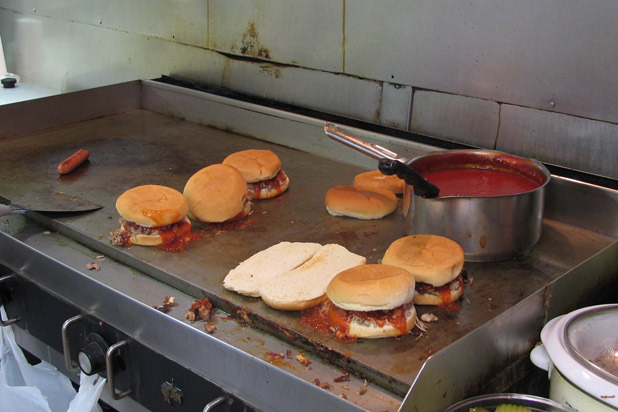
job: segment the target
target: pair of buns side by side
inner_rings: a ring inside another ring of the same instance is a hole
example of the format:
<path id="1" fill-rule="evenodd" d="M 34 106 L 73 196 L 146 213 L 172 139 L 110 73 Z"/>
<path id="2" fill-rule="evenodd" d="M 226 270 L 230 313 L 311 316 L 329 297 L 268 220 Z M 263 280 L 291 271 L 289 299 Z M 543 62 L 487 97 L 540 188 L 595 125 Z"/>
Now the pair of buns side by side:
<path id="1" fill-rule="evenodd" d="M 343 270 L 366 263 L 365 257 L 352 253 L 342 246 L 337 244 L 327 244 L 319 248 L 310 260 L 293 270 L 272 278 L 264 284 L 261 290 L 261 297 L 266 304 L 276 309 L 285 310 L 303 310 L 315 306 L 323 301 L 326 297 L 326 289 L 333 277 Z"/>
<path id="2" fill-rule="evenodd" d="M 350 185 L 339 185 L 331 188 L 326 192 L 325 203 L 328 213 L 334 216 L 346 216 L 361 219 L 379 219 L 392 213 L 396 210 L 398 202 L 397 196 L 392 192 L 388 190 Z"/>
<path id="3" fill-rule="evenodd" d="M 382 189 L 390 191 L 396 194 L 402 194 L 405 187 L 405 181 L 396 175 L 386 175 L 377 170 L 371 170 L 373 171 L 364 172 L 356 175 L 353 182 L 355 186 L 368 187 Z"/>
<path id="4" fill-rule="evenodd" d="M 283 274 L 300 266 L 313 257 L 321 245 L 317 243 L 303 242 L 280 242 L 251 256 L 242 262 L 228 273 L 223 282 L 224 288 L 247 296 L 260 297 L 262 286 L 271 279 Z"/>
<path id="5" fill-rule="evenodd" d="M 199 221 L 209 223 L 219 223 L 228 221 L 232 219 L 240 219 L 252 213 L 252 205 L 247 198 L 247 187 L 245 179 L 237 169 L 229 165 L 219 164 L 214 164 L 201 169 L 190 177 L 185 186 L 183 193 L 188 203 L 190 217 Z"/>

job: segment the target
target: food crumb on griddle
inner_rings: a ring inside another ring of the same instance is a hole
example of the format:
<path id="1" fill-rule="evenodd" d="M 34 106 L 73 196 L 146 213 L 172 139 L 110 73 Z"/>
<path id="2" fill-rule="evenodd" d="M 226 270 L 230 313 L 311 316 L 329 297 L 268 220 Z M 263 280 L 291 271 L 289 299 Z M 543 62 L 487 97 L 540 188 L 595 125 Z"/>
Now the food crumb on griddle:
<path id="1" fill-rule="evenodd" d="M 192 304 L 190 308 L 185 314 L 185 318 L 191 321 L 200 320 L 208 320 L 213 316 L 212 309 L 213 308 L 212 304 L 208 298 L 203 298 L 202 300 L 198 299 Z"/>
<path id="2" fill-rule="evenodd" d="M 168 313 L 171 308 L 171 307 L 175 306 L 175 297 L 165 296 L 163 305 L 153 305 L 152 307 L 164 313 Z"/>
<path id="3" fill-rule="evenodd" d="M 92 262 L 88 264 L 87 263 L 86 268 L 89 270 L 93 270 L 100 271 L 101 268 L 100 265 L 94 262 Z"/>
<path id="4" fill-rule="evenodd" d="M 312 362 L 309 358 L 305 357 L 303 353 L 302 352 L 297 355 L 296 356 L 295 358 L 297 361 L 305 366 L 310 366 L 308 365 Z"/>

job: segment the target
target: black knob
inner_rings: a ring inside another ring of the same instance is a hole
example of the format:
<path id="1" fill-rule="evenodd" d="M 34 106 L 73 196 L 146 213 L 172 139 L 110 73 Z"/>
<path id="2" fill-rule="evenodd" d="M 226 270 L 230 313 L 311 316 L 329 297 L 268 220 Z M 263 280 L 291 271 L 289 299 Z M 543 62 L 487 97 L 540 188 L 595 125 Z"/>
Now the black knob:
<path id="1" fill-rule="evenodd" d="M 4 88 L 14 88 L 17 82 L 17 81 L 15 78 L 11 77 L 5 77 L 7 78 L 2 78 L 0 81 L 2 84 Z"/>
<path id="2" fill-rule="evenodd" d="M 89 376 L 105 369 L 106 363 L 106 354 L 108 346 L 104 339 L 99 334 L 91 333 L 87 336 L 89 343 L 78 352 L 78 360 L 80 368 L 85 374 Z"/>

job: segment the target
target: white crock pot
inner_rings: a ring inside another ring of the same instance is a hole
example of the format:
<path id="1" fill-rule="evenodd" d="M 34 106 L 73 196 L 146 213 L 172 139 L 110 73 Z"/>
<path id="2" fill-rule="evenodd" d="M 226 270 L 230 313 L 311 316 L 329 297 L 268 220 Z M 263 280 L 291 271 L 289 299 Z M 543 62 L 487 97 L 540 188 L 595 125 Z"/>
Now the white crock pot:
<path id="1" fill-rule="evenodd" d="M 572 407 L 581 412 L 618 412 L 618 304 L 611 304 L 583 308 L 554 319 L 547 323 L 541 333 L 542 344 L 534 348 L 530 355 L 531 361 L 538 367 L 548 371 L 550 382 L 550 391 L 549 398 Z"/>

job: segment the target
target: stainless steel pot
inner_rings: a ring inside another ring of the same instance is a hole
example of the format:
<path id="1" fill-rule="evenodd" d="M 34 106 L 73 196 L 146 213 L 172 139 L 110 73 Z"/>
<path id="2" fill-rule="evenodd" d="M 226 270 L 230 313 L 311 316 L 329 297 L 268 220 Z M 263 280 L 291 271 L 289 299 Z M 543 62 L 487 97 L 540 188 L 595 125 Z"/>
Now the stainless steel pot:
<path id="1" fill-rule="evenodd" d="M 506 260 L 531 249 L 538 241 L 542 233 L 545 187 L 550 179 L 550 173 L 540 162 L 496 151 L 486 150 L 451 150 L 434 152 L 414 159 L 408 165 L 421 174 L 436 170 L 455 168 L 476 168 L 498 170 L 518 174 L 531 179 L 539 185 L 536 189 L 522 193 L 500 196 L 448 196 L 431 198 L 415 195 L 410 187 L 404 194 L 404 215 L 408 234 L 426 233 L 440 235 L 453 239 L 461 245 L 465 252 L 467 261 L 482 262 Z"/>
<path id="2" fill-rule="evenodd" d="M 378 168 L 385 174 L 396 174 L 409 184 L 404 192 L 403 209 L 407 234 L 433 234 L 447 237 L 462 245 L 467 261 L 480 262 L 506 260 L 531 249 L 539 241 L 542 231 L 545 188 L 551 176 L 545 165 L 537 161 L 491 150 L 458 150 L 438 151 L 410 160 L 404 158 L 389 150 L 344 132 L 332 124 L 326 124 L 324 131 L 330 137 L 381 161 Z M 436 170 L 461 167 L 490 169 L 518 174 L 534 180 L 539 185 L 536 189 L 523 193 L 501 196 L 447 196 L 437 197 L 439 189 L 423 178 L 423 173 Z"/>

